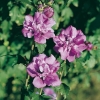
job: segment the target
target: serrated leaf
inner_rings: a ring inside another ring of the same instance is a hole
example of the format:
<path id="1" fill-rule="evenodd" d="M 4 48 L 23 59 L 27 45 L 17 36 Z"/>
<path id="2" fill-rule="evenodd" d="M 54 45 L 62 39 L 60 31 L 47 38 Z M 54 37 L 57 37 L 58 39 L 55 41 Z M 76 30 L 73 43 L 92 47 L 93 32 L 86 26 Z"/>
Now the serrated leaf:
<path id="1" fill-rule="evenodd" d="M 40 44 L 35 42 L 35 47 L 37 47 L 39 53 L 42 53 L 45 49 L 46 48 L 46 44 Z"/>

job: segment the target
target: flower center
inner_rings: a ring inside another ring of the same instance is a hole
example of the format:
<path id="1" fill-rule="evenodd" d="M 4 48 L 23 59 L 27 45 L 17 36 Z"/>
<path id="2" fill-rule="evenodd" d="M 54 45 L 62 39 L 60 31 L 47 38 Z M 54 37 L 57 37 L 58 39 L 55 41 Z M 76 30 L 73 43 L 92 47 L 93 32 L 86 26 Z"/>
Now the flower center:
<path id="1" fill-rule="evenodd" d="M 40 72 L 43 72 L 43 67 L 41 65 L 39 68 Z"/>

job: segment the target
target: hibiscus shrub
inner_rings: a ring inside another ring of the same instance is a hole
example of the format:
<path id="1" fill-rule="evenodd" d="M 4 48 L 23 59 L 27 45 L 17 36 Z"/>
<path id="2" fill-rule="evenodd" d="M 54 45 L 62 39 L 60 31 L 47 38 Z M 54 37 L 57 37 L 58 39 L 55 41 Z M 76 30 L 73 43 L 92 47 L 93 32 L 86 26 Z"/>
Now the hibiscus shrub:
<path id="1" fill-rule="evenodd" d="M 1 77 L 0 82 L 0 99 L 9 100 L 67 100 L 70 91 L 75 86 L 86 78 L 87 79 L 89 75 L 87 73 L 93 69 L 91 68 L 97 68 L 100 62 L 99 55 L 99 44 L 100 40 L 99 33 L 100 29 L 98 29 L 98 26 L 93 26 L 92 22 L 96 23 L 96 19 L 97 19 L 99 15 L 95 18 L 92 16 L 96 16 L 94 12 L 90 13 L 90 15 L 83 10 L 88 8 L 84 8 L 87 3 L 86 1 L 81 9 L 80 2 L 82 5 L 83 1 L 75 0 L 14 0 L 16 1 L 10 0 L 6 1 L 4 0 L 0 6 L 0 10 L 2 15 L 0 18 L 1 27 L 0 28 L 0 73 Z M 84 11 L 81 13 L 81 18 L 76 11 Z M 88 79 L 88 84 L 90 83 L 91 79 Z M 100 6 L 97 3 L 96 7 Z M 6 10 L 6 13 L 2 12 Z M 98 12 L 100 11 L 98 7 Z"/>

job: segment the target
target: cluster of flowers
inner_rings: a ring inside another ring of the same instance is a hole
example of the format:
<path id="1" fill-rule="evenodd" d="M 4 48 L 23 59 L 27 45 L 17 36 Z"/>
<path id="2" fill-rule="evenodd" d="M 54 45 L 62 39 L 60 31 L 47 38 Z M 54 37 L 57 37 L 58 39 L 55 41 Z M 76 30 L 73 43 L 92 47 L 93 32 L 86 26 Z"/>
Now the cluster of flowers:
<path id="1" fill-rule="evenodd" d="M 77 58 L 80 57 L 82 51 L 85 50 L 90 50 L 92 49 L 92 45 L 90 42 L 86 42 L 86 37 L 82 32 L 81 30 L 77 30 L 75 27 L 71 26 L 70 26 L 67 28 L 62 30 L 58 36 L 55 36 L 54 31 L 52 28 L 52 27 L 55 23 L 54 19 L 52 17 L 54 13 L 53 8 L 52 8 L 48 6 L 47 7 L 46 6 L 42 12 L 36 12 L 34 16 L 35 17 L 29 16 L 31 15 L 26 15 L 25 18 L 25 22 L 24 20 L 22 32 L 24 36 L 29 38 L 34 37 L 34 41 L 38 43 L 42 44 L 46 43 L 46 39 L 53 38 L 54 44 L 55 42 L 54 50 L 58 53 L 60 53 L 62 61 L 63 60 L 67 60 L 70 62 L 74 61 L 76 57 Z M 33 83 L 34 86 L 38 88 L 41 88 L 47 86 L 58 86 L 62 83 L 61 82 L 56 72 L 57 72 L 60 66 L 60 64 L 52 54 L 50 55 L 52 56 L 48 57 L 44 54 L 39 54 L 38 56 L 34 57 L 33 56 L 33 60 L 27 67 L 27 71 L 30 76 L 34 78 Z"/>

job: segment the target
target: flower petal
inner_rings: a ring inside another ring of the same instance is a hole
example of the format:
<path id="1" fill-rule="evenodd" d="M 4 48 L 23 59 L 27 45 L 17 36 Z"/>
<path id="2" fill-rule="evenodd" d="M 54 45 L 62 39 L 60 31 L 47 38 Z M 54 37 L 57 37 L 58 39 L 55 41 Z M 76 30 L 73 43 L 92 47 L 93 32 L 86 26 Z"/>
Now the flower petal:
<path id="1" fill-rule="evenodd" d="M 24 28 L 23 27 L 22 32 L 25 38 L 26 37 L 27 37 L 28 30 Z"/>
<path id="2" fill-rule="evenodd" d="M 46 38 L 43 36 L 39 34 L 41 33 L 39 33 L 35 35 L 35 32 L 34 34 L 34 38 L 35 42 L 43 44 L 46 43 Z"/>
<path id="3" fill-rule="evenodd" d="M 68 51 L 63 49 L 63 47 L 60 47 L 59 50 L 61 57 L 62 60 L 66 60 L 68 55 L 69 55 L 69 52 Z"/>
<path id="4" fill-rule="evenodd" d="M 43 79 L 38 78 L 40 77 L 35 77 L 33 81 L 33 85 L 38 88 L 41 88 L 46 86 L 45 82 L 44 84 L 42 80 Z"/>
<path id="5" fill-rule="evenodd" d="M 32 77 L 35 77 L 37 73 L 36 72 L 34 68 L 34 67 L 33 63 L 31 63 L 27 66 L 27 70 L 28 74 Z"/>
<path id="6" fill-rule="evenodd" d="M 55 73 L 53 73 L 49 75 L 45 78 L 44 82 L 49 86 L 58 86 L 62 83 L 61 82 L 57 74 Z"/>
<path id="7" fill-rule="evenodd" d="M 31 22 L 33 21 L 33 17 L 30 15 L 26 15 L 25 18 L 26 21 Z"/>
<path id="8" fill-rule="evenodd" d="M 51 98 L 54 99 L 57 97 L 57 96 L 53 89 L 49 88 L 44 88 L 43 90 L 45 95 L 53 97 Z"/>
<path id="9" fill-rule="evenodd" d="M 48 31 L 47 33 L 43 35 L 46 39 L 47 39 L 51 38 L 55 36 L 54 32 L 52 32 Z"/>
<path id="10" fill-rule="evenodd" d="M 78 50 L 81 52 L 87 48 L 88 47 L 84 44 L 82 44 L 78 46 Z"/>
<path id="11" fill-rule="evenodd" d="M 54 78 L 56 80 L 52 81 L 52 86 L 58 86 L 62 83 L 61 82 L 57 74 L 55 73 L 51 76 L 54 77 Z"/>
<path id="12" fill-rule="evenodd" d="M 75 60 L 75 56 L 68 56 L 67 58 L 69 62 L 71 62 Z"/>
<path id="13" fill-rule="evenodd" d="M 53 64 L 55 61 L 56 60 L 54 56 L 51 54 L 51 56 L 45 59 L 45 62 L 49 64 Z"/>

